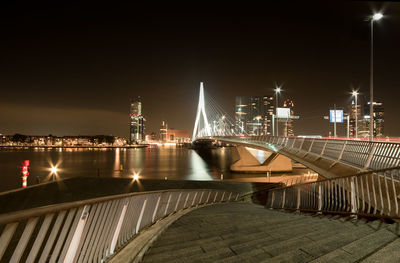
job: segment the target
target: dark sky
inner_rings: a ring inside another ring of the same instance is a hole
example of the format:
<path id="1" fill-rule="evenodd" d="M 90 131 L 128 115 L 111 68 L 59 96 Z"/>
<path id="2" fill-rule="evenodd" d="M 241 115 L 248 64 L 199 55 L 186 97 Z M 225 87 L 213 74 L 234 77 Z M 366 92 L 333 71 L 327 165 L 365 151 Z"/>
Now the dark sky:
<path id="1" fill-rule="evenodd" d="M 295 134 L 327 134 L 332 127 L 323 118 L 334 103 L 343 108 L 349 103 L 351 87 L 360 87 L 361 96 L 369 97 L 369 23 L 364 21 L 374 11 L 384 11 L 385 17 L 375 27 L 375 97 L 385 105 L 385 133 L 390 136 L 400 136 L 399 108 L 400 80 L 400 3 L 376 2 L 302 1 L 258 6 L 242 2 L 239 4 L 219 5 L 196 2 L 198 6 L 118 6 L 110 2 L 105 6 L 70 4 L 50 6 L 8 4 L 0 9 L 1 48 L 0 67 L 0 133 L 50 134 L 57 135 L 98 134 L 128 135 L 129 98 L 140 95 L 143 99 L 143 110 L 147 120 L 147 132 L 158 131 L 162 120 L 166 120 L 171 128 L 192 129 L 197 105 L 199 82 L 204 81 L 206 92 L 228 112 L 233 114 L 235 96 L 273 94 L 274 82 L 284 83 L 282 96 L 294 99 L 295 113 L 301 117 L 295 124 Z"/>

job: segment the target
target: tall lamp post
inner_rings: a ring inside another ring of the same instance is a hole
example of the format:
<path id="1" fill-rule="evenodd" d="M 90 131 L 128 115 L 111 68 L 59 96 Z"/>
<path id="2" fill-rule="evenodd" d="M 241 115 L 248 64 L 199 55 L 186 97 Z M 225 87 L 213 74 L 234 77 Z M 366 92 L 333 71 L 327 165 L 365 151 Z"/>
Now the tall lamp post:
<path id="1" fill-rule="evenodd" d="M 278 121 L 277 111 L 278 105 L 278 95 L 281 91 L 281 89 L 278 85 L 274 90 L 275 91 L 276 101 L 276 109 L 275 113 L 276 112 L 275 122 L 276 126 L 275 124 L 276 128 L 276 136 L 279 136 Z"/>
<path id="2" fill-rule="evenodd" d="M 357 140 L 358 136 L 358 108 L 357 97 L 358 93 L 357 91 L 353 91 L 352 94 L 355 98 L 355 137 Z"/>
<path id="3" fill-rule="evenodd" d="M 377 13 L 372 16 L 370 20 L 371 26 L 371 41 L 370 60 L 370 121 L 369 134 L 370 132 L 369 141 L 373 141 L 374 136 L 373 132 L 374 128 L 373 107 L 373 27 L 374 21 L 376 21 L 380 20 L 383 16 L 381 13 Z"/>

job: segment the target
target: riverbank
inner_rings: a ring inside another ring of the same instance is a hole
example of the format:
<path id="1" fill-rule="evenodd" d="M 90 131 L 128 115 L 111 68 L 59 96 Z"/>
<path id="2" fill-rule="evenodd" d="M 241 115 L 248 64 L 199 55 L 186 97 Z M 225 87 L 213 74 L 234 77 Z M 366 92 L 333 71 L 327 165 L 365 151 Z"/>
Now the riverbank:
<path id="1" fill-rule="evenodd" d="M 108 149 L 125 148 L 129 149 L 130 148 L 145 148 L 149 146 L 149 144 L 139 144 L 137 145 L 114 146 L 57 146 L 49 145 L 51 146 L 43 145 L 39 146 L 35 145 L 12 145 L 14 146 L 6 145 L 0 145 L 0 148 L 7 149 Z"/>

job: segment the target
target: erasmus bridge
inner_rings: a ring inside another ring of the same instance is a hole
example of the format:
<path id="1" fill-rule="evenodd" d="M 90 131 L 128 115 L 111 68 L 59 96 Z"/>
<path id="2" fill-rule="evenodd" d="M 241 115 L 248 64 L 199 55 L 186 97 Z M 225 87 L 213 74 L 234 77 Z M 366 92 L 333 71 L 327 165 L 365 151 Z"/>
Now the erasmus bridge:
<path id="1" fill-rule="evenodd" d="M 400 144 L 387 142 L 268 136 L 249 136 L 240 131 L 235 131 L 234 120 L 223 111 L 216 101 L 205 97 L 203 84 L 201 82 L 197 112 L 194 124 L 193 142 L 207 145 L 213 142 L 227 143 L 237 148 L 239 159 L 234 168 L 238 170 L 271 171 L 291 170 L 293 161 L 303 164 L 320 175 L 320 180 L 313 182 L 302 182 L 288 186 L 271 183 L 245 190 L 239 187 L 241 183 L 217 182 L 191 182 L 185 190 L 176 183 L 169 184 L 167 189 L 153 191 L 116 194 L 78 201 L 55 204 L 0 214 L 0 262 L 400 262 L 399 198 L 400 194 L 399 165 Z M 266 157 L 261 163 L 251 154 L 252 149 L 263 151 Z"/>

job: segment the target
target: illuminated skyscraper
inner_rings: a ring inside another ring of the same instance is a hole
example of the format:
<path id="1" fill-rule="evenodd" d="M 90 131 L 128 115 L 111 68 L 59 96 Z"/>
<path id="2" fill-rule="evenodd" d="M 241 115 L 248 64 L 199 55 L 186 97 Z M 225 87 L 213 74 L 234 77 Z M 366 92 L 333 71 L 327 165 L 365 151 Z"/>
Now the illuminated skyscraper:
<path id="1" fill-rule="evenodd" d="M 245 96 L 237 96 L 235 100 L 235 110 L 236 132 L 242 134 L 248 133 L 247 132 L 247 122 L 249 111 L 249 97 Z"/>
<path id="2" fill-rule="evenodd" d="M 235 110 L 236 128 L 237 132 L 246 134 L 251 135 L 261 135 L 263 131 L 262 98 L 258 96 L 237 96 L 236 99 Z"/>
<path id="3" fill-rule="evenodd" d="M 362 116 L 361 111 L 361 105 L 359 102 L 356 106 L 355 101 L 356 100 L 352 100 L 352 102 L 350 106 L 350 112 L 349 131 L 349 136 L 351 137 L 355 137 L 356 135 L 356 124 L 355 126 L 356 119 L 356 115 L 357 117 L 357 129 L 360 130 L 362 118 L 360 117 Z"/>
<path id="4" fill-rule="evenodd" d="M 373 137 L 383 137 L 384 135 L 384 110 L 383 103 L 381 102 L 373 102 L 374 104 L 374 108 L 373 106 L 374 111 L 373 114 L 374 124 L 373 129 L 374 133 Z M 370 120 L 369 111 L 369 102 L 368 102 L 364 104 L 364 117 L 361 122 L 362 124 L 359 130 L 359 136 L 362 137 L 369 137 L 369 124 Z"/>
<path id="5" fill-rule="evenodd" d="M 162 121 L 162 124 L 160 130 L 160 140 L 163 142 L 167 141 L 167 137 L 168 127 L 167 123 L 164 121 Z"/>
<path id="6" fill-rule="evenodd" d="M 288 118 L 283 124 L 283 136 L 294 136 L 294 121 L 292 118 Z M 294 116 L 294 104 L 292 100 L 290 99 L 286 99 L 285 101 L 284 99 L 283 107 L 286 108 L 290 108 L 290 116 Z"/>
<path id="7" fill-rule="evenodd" d="M 145 121 L 146 121 L 143 115 L 142 114 L 142 103 L 140 95 L 139 97 L 130 99 L 130 143 L 138 143 L 145 140 Z"/>
<path id="8" fill-rule="evenodd" d="M 272 126 L 273 128 L 272 121 L 272 116 L 274 115 L 275 107 L 274 102 L 275 104 L 274 96 L 270 95 L 267 95 L 263 96 L 263 135 L 272 135 Z"/>

